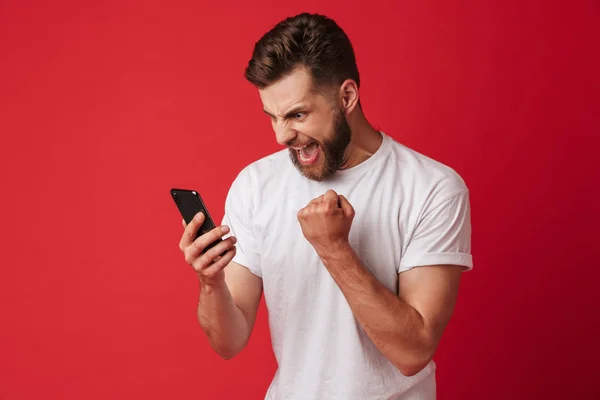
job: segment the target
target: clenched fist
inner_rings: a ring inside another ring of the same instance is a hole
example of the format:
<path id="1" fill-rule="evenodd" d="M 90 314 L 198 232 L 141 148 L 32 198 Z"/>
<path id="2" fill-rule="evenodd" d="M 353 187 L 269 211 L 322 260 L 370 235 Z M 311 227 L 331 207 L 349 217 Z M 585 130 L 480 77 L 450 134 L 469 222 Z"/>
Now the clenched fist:
<path id="1" fill-rule="evenodd" d="M 353 219 L 355 214 L 353 208 L 348 201 L 343 195 L 338 195 L 334 190 L 328 190 L 325 194 L 313 200 L 305 207 L 300 210 L 297 215 L 305 238 L 310 242 L 320 256 L 339 249 L 348 245 L 348 238 Z"/>

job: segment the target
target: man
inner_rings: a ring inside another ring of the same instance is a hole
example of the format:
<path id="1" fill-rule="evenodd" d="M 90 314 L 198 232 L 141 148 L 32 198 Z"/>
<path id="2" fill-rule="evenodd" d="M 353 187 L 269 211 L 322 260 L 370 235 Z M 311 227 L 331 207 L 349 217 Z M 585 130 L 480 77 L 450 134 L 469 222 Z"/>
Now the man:
<path id="1" fill-rule="evenodd" d="M 279 143 L 287 148 L 244 167 L 233 183 L 227 197 L 223 225 L 193 241 L 194 235 L 203 220 L 202 214 L 186 227 L 180 243 L 186 261 L 195 268 L 202 284 L 197 317 L 214 350 L 227 360 L 243 350 L 251 333 L 263 289 L 268 310 L 272 344 L 279 367 L 264 399 L 281 400 L 340 399 L 434 399 L 436 390 L 434 354 L 455 305 L 461 272 L 472 268 L 469 192 L 460 176 L 450 168 L 404 146 L 382 132 L 373 129 L 363 114 L 359 99 L 359 76 L 350 40 L 333 20 L 319 15 L 301 14 L 280 23 L 258 41 L 246 71 L 246 78 L 256 86 Z M 225 240 L 202 256 L 201 250 L 220 236 Z"/>

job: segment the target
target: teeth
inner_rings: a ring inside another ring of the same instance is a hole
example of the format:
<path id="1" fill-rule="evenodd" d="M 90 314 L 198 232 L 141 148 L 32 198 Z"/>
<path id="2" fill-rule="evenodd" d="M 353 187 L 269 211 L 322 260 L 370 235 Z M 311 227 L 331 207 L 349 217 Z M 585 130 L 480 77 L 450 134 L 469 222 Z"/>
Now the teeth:
<path id="1" fill-rule="evenodd" d="M 311 144 L 313 143 L 310 143 L 306 145 L 301 147 L 294 147 L 292 148 L 298 151 L 302 150 L 302 149 L 307 147 Z"/>

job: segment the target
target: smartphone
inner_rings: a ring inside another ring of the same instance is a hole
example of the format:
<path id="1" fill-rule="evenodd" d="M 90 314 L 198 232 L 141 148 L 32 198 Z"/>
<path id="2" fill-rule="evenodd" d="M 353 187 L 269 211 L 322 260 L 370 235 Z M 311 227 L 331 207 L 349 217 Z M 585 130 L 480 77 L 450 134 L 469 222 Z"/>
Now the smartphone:
<path id="1" fill-rule="evenodd" d="M 197 191 L 188 189 L 172 188 L 170 190 L 171 196 L 180 212 L 181 215 L 187 224 L 189 224 L 198 212 L 203 212 L 205 219 L 202 225 L 198 230 L 196 234 L 195 239 L 215 228 L 216 226 L 207 209 L 201 197 Z M 204 253 L 222 241 L 220 236 L 216 241 L 208 245 L 201 253 Z"/>

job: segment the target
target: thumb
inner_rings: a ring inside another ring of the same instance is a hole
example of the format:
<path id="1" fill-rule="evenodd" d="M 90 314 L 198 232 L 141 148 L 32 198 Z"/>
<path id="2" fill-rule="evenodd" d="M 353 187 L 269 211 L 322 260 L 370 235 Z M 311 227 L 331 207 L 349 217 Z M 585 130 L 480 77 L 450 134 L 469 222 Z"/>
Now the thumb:
<path id="1" fill-rule="evenodd" d="M 354 215 L 354 210 L 352 206 L 346 198 L 342 195 L 338 195 L 338 199 L 340 204 L 340 206 L 343 212 L 346 217 L 353 217 Z"/>
<path id="2" fill-rule="evenodd" d="M 330 189 L 322 196 L 323 198 L 323 202 L 326 203 L 330 203 L 333 207 L 337 206 L 337 193 L 334 191 Z"/>

